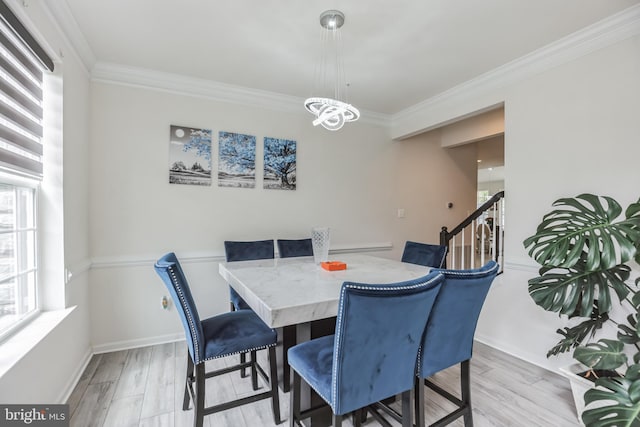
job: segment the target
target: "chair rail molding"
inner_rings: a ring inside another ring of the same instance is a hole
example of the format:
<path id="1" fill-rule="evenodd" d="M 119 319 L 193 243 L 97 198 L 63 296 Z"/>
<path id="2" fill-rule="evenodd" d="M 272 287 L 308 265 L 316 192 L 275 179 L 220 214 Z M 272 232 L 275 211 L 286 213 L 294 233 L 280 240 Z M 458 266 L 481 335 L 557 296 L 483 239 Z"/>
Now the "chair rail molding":
<path id="1" fill-rule="evenodd" d="M 138 267 L 142 266 L 146 267 L 154 265 L 159 255 L 142 255 L 120 256 L 98 257 L 92 259 L 90 265 L 89 269 L 123 268 Z M 393 247 L 392 242 L 365 243 L 332 245 L 330 250 L 330 254 L 379 252 L 390 251 Z M 197 263 L 225 262 L 226 258 L 223 251 L 217 252 L 212 251 L 210 252 L 180 252 L 180 259 L 182 264 Z M 72 274 L 78 274 L 78 272 L 71 271 Z"/>
<path id="2" fill-rule="evenodd" d="M 89 271 L 92 265 L 92 261 L 89 259 L 85 259 L 77 262 L 71 263 L 65 267 L 65 285 L 67 285 L 75 279 Z"/>

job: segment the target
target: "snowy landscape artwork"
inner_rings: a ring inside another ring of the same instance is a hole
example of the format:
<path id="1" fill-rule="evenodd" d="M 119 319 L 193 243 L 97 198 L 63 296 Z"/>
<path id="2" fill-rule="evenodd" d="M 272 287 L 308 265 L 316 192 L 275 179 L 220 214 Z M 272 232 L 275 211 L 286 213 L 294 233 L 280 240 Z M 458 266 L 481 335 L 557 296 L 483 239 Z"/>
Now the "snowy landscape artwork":
<path id="1" fill-rule="evenodd" d="M 171 125 L 170 130 L 169 177 L 169 183 L 174 184 L 207 185 L 211 185 L 211 159 L 212 131 L 207 129 L 201 129 Z"/>
<path id="2" fill-rule="evenodd" d="M 264 139 L 264 173 L 263 188 L 269 189 L 296 190 L 296 157 L 297 145 L 296 141 L 266 137 Z"/>
<path id="3" fill-rule="evenodd" d="M 219 153 L 218 176 L 218 184 L 220 187 L 255 188 L 255 169 L 256 147 L 256 136 L 219 131 Z"/>

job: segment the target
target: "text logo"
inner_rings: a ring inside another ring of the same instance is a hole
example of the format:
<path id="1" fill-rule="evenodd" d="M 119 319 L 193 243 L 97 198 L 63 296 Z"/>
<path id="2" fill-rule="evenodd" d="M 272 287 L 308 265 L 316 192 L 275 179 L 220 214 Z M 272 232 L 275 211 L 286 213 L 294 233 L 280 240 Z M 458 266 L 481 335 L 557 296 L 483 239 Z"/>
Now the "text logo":
<path id="1" fill-rule="evenodd" d="M 64 404 L 60 405 L 17 405 L 0 405 L 0 426 L 5 427 L 23 426 L 46 427 L 69 427 L 69 405 Z"/>

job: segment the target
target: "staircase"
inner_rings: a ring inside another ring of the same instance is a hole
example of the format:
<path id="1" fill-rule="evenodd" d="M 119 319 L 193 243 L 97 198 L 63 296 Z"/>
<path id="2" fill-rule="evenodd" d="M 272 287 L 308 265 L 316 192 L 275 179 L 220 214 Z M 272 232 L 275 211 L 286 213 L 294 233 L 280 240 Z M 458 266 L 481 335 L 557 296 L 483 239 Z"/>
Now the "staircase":
<path id="1" fill-rule="evenodd" d="M 454 269 L 467 269 L 480 267 L 492 259 L 500 264 L 500 274 L 503 270 L 504 204 L 504 190 L 493 196 L 457 226 L 450 231 L 446 227 L 442 227 L 440 234 L 440 244 L 449 247 L 446 263 L 447 268 Z"/>

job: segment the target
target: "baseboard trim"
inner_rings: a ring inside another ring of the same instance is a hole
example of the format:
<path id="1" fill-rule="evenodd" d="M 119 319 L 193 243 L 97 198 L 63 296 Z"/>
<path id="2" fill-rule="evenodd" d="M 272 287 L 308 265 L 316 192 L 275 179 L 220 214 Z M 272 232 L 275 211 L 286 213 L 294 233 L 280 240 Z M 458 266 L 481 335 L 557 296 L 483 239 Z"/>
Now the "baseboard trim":
<path id="1" fill-rule="evenodd" d="M 552 367 L 539 363 L 536 359 L 532 357 L 528 354 L 524 354 L 520 351 L 514 351 L 514 349 L 500 342 L 487 337 L 482 334 L 477 333 L 474 338 L 475 341 L 479 342 L 502 352 L 531 364 L 537 366 L 550 372 L 554 374 L 562 376 L 562 374 Z"/>
<path id="2" fill-rule="evenodd" d="M 93 354 L 99 354 L 118 351 L 126 350 L 143 347 L 181 341 L 185 341 L 184 333 L 176 333 L 174 334 L 170 334 L 130 340 L 118 341 L 93 346 Z"/>
<path id="3" fill-rule="evenodd" d="M 82 359 L 76 372 L 67 383 L 60 394 L 58 399 L 58 403 L 63 404 L 67 402 L 81 378 L 93 356 L 97 354 L 126 350 L 160 344 L 175 342 L 186 341 L 183 333 L 170 334 L 147 338 L 109 343 L 99 345 L 88 348 Z"/>
<path id="4" fill-rule="evenodd" d="M 73 391 L 80 380 L 90 361 L 93 356 L 92 348 L 91 350 L 90 346 L 85 353 L 80 364 L 80 368 L 76 370 L 76 372 L 67 383 L 63 389 L 58 399 L 58 404 L 65 404 L 69 399 Z"/>

